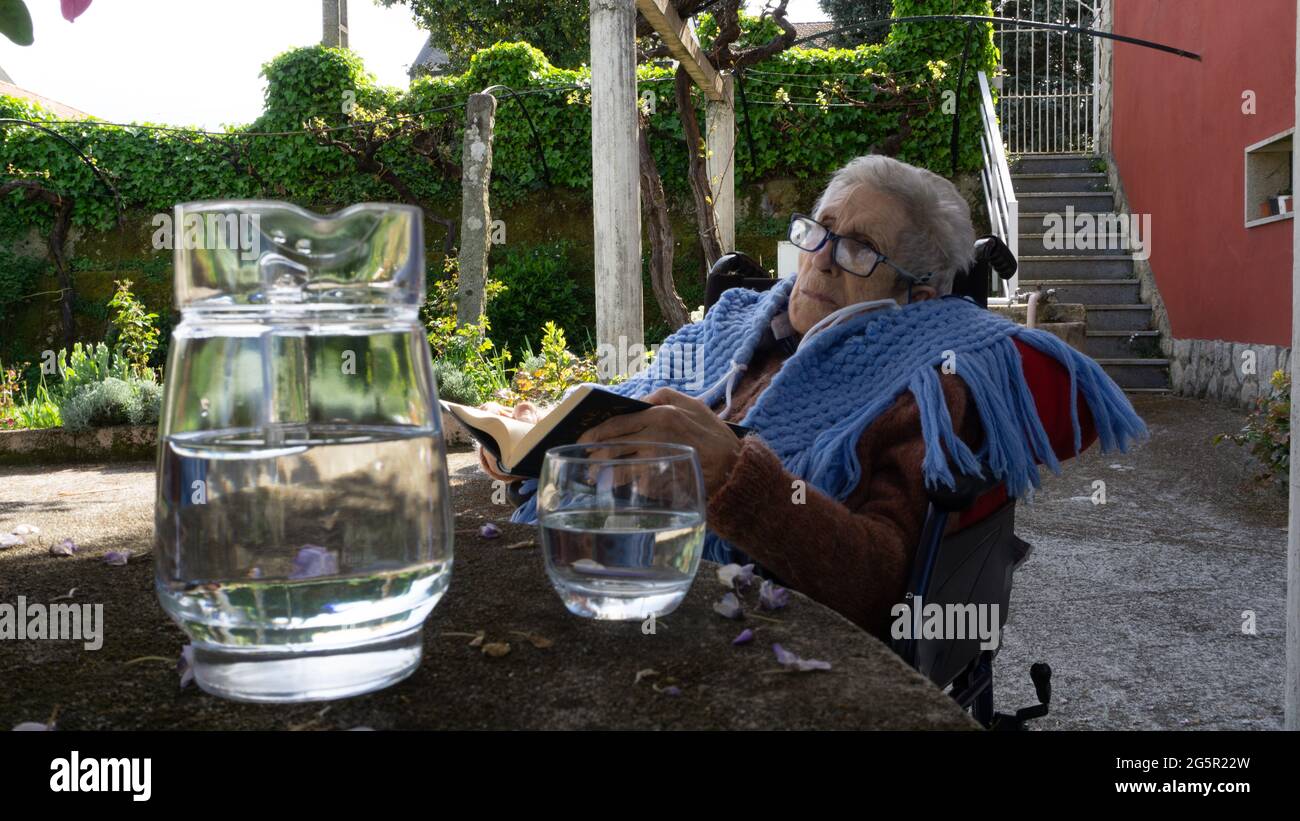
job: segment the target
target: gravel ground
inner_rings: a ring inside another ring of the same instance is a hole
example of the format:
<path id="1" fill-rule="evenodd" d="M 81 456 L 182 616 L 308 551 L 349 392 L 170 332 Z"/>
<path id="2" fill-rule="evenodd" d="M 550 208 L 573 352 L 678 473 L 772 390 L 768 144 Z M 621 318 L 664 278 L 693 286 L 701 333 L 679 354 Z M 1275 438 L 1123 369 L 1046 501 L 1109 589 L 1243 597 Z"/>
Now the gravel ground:
<path id="1" fill-rule="evenodd" d="M 1127 454 L 1101 454 L 1095 448 L 1048 480 L 1034 501 L 1018 506 L 1017 532 L 1036 549 L 1017 577 L 996 675 L 996 707 L 1007 712 L 1036 702 L 1027 669 L 1033 661 L 1047 661 L 1054 670 L 1052 712 L 1030 726 L 1043 729 L 1270 729 L 1281 727 L 1285 655 L 1285 590 L 1287 503 L 1284 489 L 1255 482 L 1259 467 L 1242 449 L 1230 443 L 1211 445 L 1213 435 L 1240 430 L 1245 413 L 1190 398 L 1138 396 L 1133 403 L 1152 431 L 1152 439 Z M 1095 480 L 1105 482 L 1106 504 L 1092 504 Z M 1244 611 L 1255 612 L 1255 635 L 1243 633 Z"/>

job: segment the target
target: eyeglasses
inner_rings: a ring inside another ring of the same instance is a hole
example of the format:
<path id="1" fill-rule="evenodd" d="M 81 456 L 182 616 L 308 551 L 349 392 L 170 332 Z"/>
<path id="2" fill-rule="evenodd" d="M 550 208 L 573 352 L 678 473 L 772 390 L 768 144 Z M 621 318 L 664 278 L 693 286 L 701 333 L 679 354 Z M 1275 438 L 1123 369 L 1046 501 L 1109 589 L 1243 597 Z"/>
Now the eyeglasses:
<path id="1" fill-rule="evenodd" d="M 789 241 L 802 251 L 814 253 L 821 249 L 828 241 L 832 243 L 831 256 L 836 265 L 851 274 L 865 278 L 870 276 L 881 262 L 887 263 L 901 275 L 915 283 L 924 283 L 931 275 L 917 276 L 901 268 L 869 243 L 839 235 L 807 216 L 797 213 L 792 215 L 789 232 Z"/>

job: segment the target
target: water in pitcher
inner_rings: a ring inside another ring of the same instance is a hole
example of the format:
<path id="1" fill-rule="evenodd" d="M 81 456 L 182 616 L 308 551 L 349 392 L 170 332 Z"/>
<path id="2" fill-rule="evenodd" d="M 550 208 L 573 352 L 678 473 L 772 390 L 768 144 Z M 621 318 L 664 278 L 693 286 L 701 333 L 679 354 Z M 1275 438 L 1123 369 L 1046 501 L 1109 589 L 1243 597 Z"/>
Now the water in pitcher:
<path id="1" fill-rule="evenodd" d="M 443 493 L 446 480 L 441 441 L 432 431 L 314 427 L 276 431 L 271 437 L 256 429 L 169 436 L 162 445 L 157 548 L 163 572 L 159 592 L 164 607 L 205 653 L 256 647 L 258 653 L 321 653 L 321 668 L 328 672 L 331 649 L 344 649 L 418 630 L 447 588 L 451 566 L 443 540 L 448 540 Z M 211 665 L 207 683 L 219 690 L 220 663 Z"/>

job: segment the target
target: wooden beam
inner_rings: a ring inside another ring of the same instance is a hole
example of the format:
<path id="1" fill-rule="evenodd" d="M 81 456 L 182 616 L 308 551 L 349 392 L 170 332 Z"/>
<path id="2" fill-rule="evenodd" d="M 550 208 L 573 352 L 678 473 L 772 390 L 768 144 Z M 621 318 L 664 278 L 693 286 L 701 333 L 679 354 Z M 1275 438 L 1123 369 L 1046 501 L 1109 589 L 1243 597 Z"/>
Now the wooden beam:
<path id="1" fill-rule="evenodd" d="M 684 67 L 695 83 L 710 101 L 722 101 L 726 99 L 721 77 L 705 56 L 698 42 L 683 20 L 678 15 L 670 0 L 636 0 L 637 8 L 660 36 L 671 53 Z"/>

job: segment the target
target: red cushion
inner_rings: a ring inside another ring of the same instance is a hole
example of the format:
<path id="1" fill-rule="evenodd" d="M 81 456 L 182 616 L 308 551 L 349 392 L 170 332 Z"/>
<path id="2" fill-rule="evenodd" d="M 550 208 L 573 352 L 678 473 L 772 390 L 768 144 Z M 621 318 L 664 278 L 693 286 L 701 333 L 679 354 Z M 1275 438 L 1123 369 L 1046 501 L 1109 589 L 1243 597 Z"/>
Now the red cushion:
<path id="1" fill-rule="evenodd" d="M 1070 379 L 1068 370 L 1053 358 L 1015 338 L 1015 343 L 1021 355 L 1023 371 L 1041 421 L 1055 455 L 1061 460 L 1075 457 L 1073 428 L 1069 411 Z M 958 528 L 964 528 L 981 520 L 1001 507 L 1008 497 L 1004 484 L 978 498 L 972 507 L 961 513 Z M 1079 393 L 1077 402 L 1081 439 L 1080 453 L 1097 440 L 1096 428 L 1083 396 Z"/>

